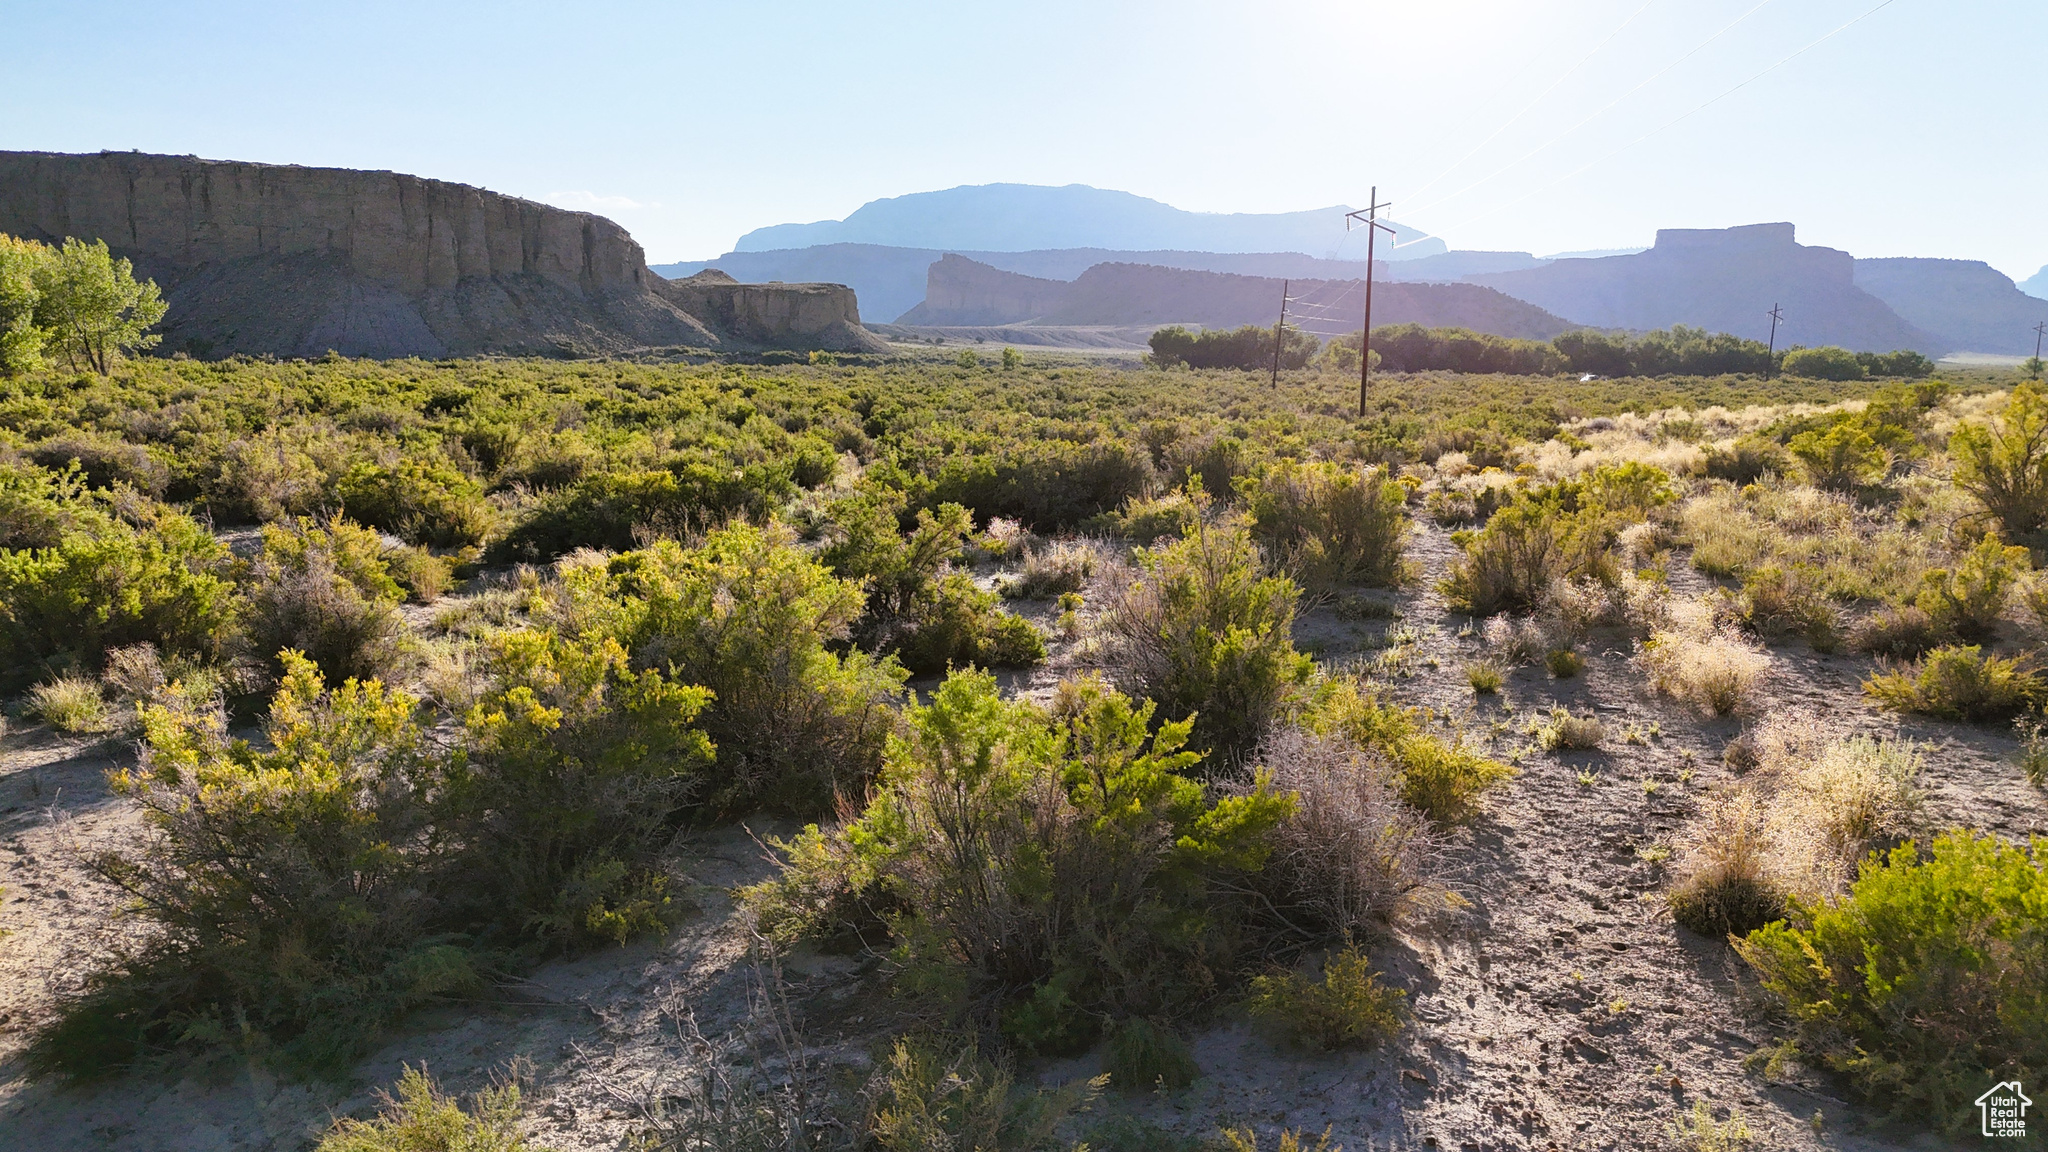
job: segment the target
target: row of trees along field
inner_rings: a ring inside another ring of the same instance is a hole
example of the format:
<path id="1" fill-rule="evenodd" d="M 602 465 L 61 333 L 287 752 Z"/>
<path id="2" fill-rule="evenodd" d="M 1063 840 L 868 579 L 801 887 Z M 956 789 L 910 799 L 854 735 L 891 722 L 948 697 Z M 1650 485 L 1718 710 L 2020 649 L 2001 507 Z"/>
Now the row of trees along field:
<path id="1" fill-rule="evenodd" d="M 1391 372 L 1443 371 L 1519 375 L 1554 375 L 1568 372 L 1613 377 L 1784 373 L 1814 379 L 1842 381 L 1890 377 L 1922 378 L 1933 372 L 1933 362 L 1920 353 L 1906 349 L 1889 353 L 1852 352 L 1839 347 L 1791 348 L 1774 353 L 1762 342 L 1685 326 L 1631 335 L 1582 328 L 1545 341 L 1500 337 L 1458 328 L 1430 328 L 1405 323 L 1373 330 L 1374 367 Z M 1240 328 L 1193 331 L 1181 326 L 1162 327 L 1150 339 L 1152 362 L 1162 367 L 1225 368 L 1259 371 L 1274 367 L 1275 329 L 1248 324 Z M 1298 369 L 1314 364 L 1331 371 L 1356 371 L 1360 340 L 1356 333 L 1325 344 L 1289 325 L 1279 330 L 1280 369 Z"/>

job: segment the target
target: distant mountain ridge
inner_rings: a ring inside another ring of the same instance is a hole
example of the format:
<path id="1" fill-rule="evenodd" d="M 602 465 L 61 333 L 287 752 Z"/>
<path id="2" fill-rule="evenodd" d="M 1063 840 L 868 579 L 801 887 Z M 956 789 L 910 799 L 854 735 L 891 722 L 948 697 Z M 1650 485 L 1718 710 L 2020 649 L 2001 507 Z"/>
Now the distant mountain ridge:
<path id="1" fill-rule="evenodd" d="M 1004 271 L 952 254 L 931 266 L 926 302 L 900 318 L 901 325 L 985 327 L 1026 323 L 1041 326 L 1120 326 L 1182 323 L 1221 328 L 1274 322 L 1283 288 L 1283 279 L 1122 263 L 1098 263 L 1070 282 Z M 1432 326 L 1457 326 L 1503 336 L 1546 339 L 1579 325 L 1491 289 L 1467 283 L 1387 282 L 1376 289 L 1374 325 L 1412 322 Z M 1361 281 L 1310 279 L 1285 285 L 1296 310 L 1293 318 L 1306 330 L 1326 338 L 1357 329 L 1362 305 Z"/>
<path id="2" fill-rule="evenodd" d="M 2048 319 L 2048 301 L 2024 293 L 2011 279 L 1982 261 L 1915 258 L 1856 259 L 1854 263 L 1854 284 L 1884 301 L 1907 322 L 1938 337 L 1945 350 L 2012 355 L 2030 355 L 2034 346 L 2033 325 Z"/>
<path id="3" fill-rule="evenodd" d="M 1646 331 L 1682 323 L 1764 340 L 1770 329 L 1769 311 L 1774 304 L 1783 306 L 1787 317 L 1777 333 L 1778 344 L 1837 345 L 1857 350 L 1884 351 L 1909 348 L 1936 355 L 1951 351 L 1950 341 L 1910 323 L 1884 301 L 1856 284 L 1856 260 L 1840 250 L 1798 245 L 1792 223 L 1767 223 L 1724 229 L 1660 229 L 1654 247 L 1634 255 L 1562 260 L 1527 270 L 1473 276 L 1468 279 L 1592 326 Z"/>
<path id="4" fill-rule="evenodd" d="M 952 251 L 1026 251 L 1085 248 L 1131 251 L 1177 250 L 1220 253 L 1335 252 L 1345 241 L 1344 205 L 1287 213 L 1196 213 L 1129 193 L 1075 184 L 1060 187 L 1020 184 L 967 185 L 870 201 L 843 219 L 769 226 L 745 233 L 733 246 L 740 253 L 852 243 Z M 1391 259 L 1417 258 L 1447 251 L 1443 241 L 1395 223 L 1395 245 L 1379 253 Z"/>
<path id="5" fill-rule="evenodd" d="M 2024 292 L 2037 298 L 2048 299 L 2048 266 L 2044 266 L 2041 270 L 2027 280 L 2018 282 L 2017 286 Z"/>
<path id="6" fill-rule="evenodd" d="M 1348 280 L 1365 276 L 1365 261 L 1321 259 L 1296 252 L 1236 253 L 1169 251 L 1129 251 L 1089 248 L 1013 252 L 961 251 L 862 244 L 829 244 L 797 249 L 730 253 L 716 260 L 655 265 L 652 271 L 675 280 L 713 267 L 744 281 L 830 282 L 848 285 L 856 291 L 864 311 L 873 320 L 900 317 L 926 299 L 927 270 L 944 256 L 957 255 L 1003 271 L 1056 280 L 1072 280 L 1099 263 L 1123 263 L 1293 279 Z M 1452 282 L 1470 274 L 1536 267 L 1542 262 L 1525 252 L 1449 252 L 1395 263 L 1379 260 L 1377 276 L 1385 280 Z"/>

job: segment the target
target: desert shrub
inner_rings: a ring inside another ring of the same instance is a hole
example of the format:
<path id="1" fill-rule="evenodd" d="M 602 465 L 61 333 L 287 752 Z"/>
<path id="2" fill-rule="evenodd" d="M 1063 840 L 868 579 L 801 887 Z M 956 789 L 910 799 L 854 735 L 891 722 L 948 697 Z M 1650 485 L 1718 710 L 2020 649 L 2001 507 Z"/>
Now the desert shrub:
<path id="1" fill-rule="evenodd" d="M 1925 1115 L 1957 1130 L 1976 1121 L 1972 1101 L 1988 1083 L 2009 1078 L 2032 1080 L 2048 1069 L 2048 937 L 2039 930 L 2048 901 L 2048 863 L 2038 842 L 2025 849 L 1963 830 L 1937 838 L 1926 856 L 1907 844 L 1865 864 L 1845 899 L 1799 906 L 1787 923 L 1767 925 L 1737 945 L 1766 988 L 1782 998 L 1797 1023 L 1796 1042 L 1803 1056 L 1847 1075 L 1863 1097 L 1899 1116 Z"/>
<path id="2" fill-rule="evenodd" d="M 1065 538 L 1048 546 L 1025 549 L 1020 570 L 1004 587 L 1004 595 L 1014 598 L 1042 600 L 1082 591 L 1093 577 L 1100 562 L 1099 550 L 1089 542 Z"/>
<path id="3" fill-rule="evenodd" d="M 1452 562 L 1450 574 L 1440 588 L 1453 610 L 1489 617 L 1497 613 L 1529 611 L 1539 606 L 1551 585 L 1565 575 L 1567 562 L 1551 512 L 1535 502 L 1519 501 L 1495 513 L 1477 533 L 1461 535 L 1464 554 Z"/>
<path id="4" fill-rule="evenodd" d="M 424 1070 L 406 1066 L 398 1083 L 396 1098 L 380 1092 L 379 1114 L 371 1120 L 339 1119 L 321 1140 L 314 1152 L 527 1152 L 544 1152 L 527 1143 L 520 1130 L 523 1108 L 519 1086 L 511 1081 L 478 1093 L 469 1109 L 437 1087 Z"/>
<path id="5" fill-rule="evenodd" d="M 1674 921 L 1697 933 L 1715 939 L 1748 932 L 1785 915 L 1788 888 L 1779 875 L 1764 807 L 1753 792 L 1743 791 L 1704 806 L 1703 814 L 1681 834 L 1674 868 L 1675 878 L 1668 898 Z"/>
<path id="6" fill-rule="evenodd" d="M 969 574 L 950 570 L 961 554 L 972 525 L 967 510 L 954 503 L 917 511 L 914 527 L 905 535 L 896 528 L 906 503 L 901 493 L 884 490 L 850 498 L 833 505 L 842 538 L 821 552 L 821 559 L 843 578 L 863 581 L 867 590 L 866 608 L 851 633 L 863 648 L 896 655 L 913 673 L 936 673 L 952 665 L 1017 666 L 1036 664 L 1046 656 L 1043 638 L 1029 622 L 1001 610 L 997 594 L 979 589 Z"/>
<path id="7" fill-rule="evenodd" d="M 1429 714 L 1389 703 L 1373 688 L 1357 680 L 1330 678 L 1319 682 L 1295 719 L 1304 730 L 1320 735 L 1342 735 L 1362 748 L 1385 755 L 1393 765 L 1400 799 L 1439 824 L 1455 823 L 1470 817 L 1484 793 L 1515 775 L 1512 768 L 1471 751 L 1458 736 L 1447 739 L 1429 730 Z"/>
<path id="8" fill-rule="evenodd" d="M 93 733 L 104 730 L 110 721 L 107 705 L 98 682 L 89 678 L 73 675 L 38 684 L 31 689 L 26 700 L 26 711 L 60 731 L 73 734 Z"/>
<path id="9" fill-rule="evenodd" d="M 1228 761 L 1255 744 L 1288 695 L 1311 676 L 1314 662 L 1294 649 L 1290 633 L 1299 589 L 1285 576 L 1269 576 L 1251 533 L 1240 525 L 1198 526 L 1174 543 L 1139 552 L 1139 578 L 1107 596 L 1101 623 L 1110 647 L 1106 660 L 1121 688 L 1157 702 L 1169 718 L 1195 718 L 1194 739 Z"/>
<path id="10" fill-rule="evenodd" d="M 1828 596 L 1824 576 L 1814 565 L 1796 562 L 1790 565 L 1762 564 L 1744 574 L 1739 608 L 1744 624 L 1763 637 L 1776 638 L 1790 634 L 1803 635 L 1817 651 L 1833 651 L 1840 641 L 1839 614 Z"/>
<path id="11" fill-rule="evenodd" d="M 657 537 L 682 538 L 737 517 L 760 519 L 796 492 L 790 460 L 775 464 L 756 464 L 737 469 L 695 462 L 664 470 L 610 471 L 589 475 L 545 497 L 531 514 L 492 546 L 488 554 L 494 560 L 546 560 L 583 548 L 623 551 Z"/>
<path id="12" fill-rule="evenodd" d="M 32 678 L 41 667 L 96 667 L 106 650 L 147 641 L 167 652 L 217 657 L 228 638 L 235 607 L 234 588 L 226 576 L 229 554 L 200 525 L 179 514 L 162 510 L 145 530 L 109 520 L 90 532 L 68 533 L 52 548 L 0 552 L 0 668 L 15 682 Z"/>
<path id="13" fill-rule="evenodd" d="M 90 990 L 36 1041 L 34 1060 L 44 1069 L 91 1073 L 125 1065 L 145 1054 L 190 1054 L 225 1045 L 315 1071 L 341 1067 L 409 1009 L 447 994 L 480 988 L 484 971 L 523 950 L 616 939 L 660 921 L 664 881 L 652 863 L 668 837 L 662 820 L 711 756 L 708 742 L 689 725 L 707 694 L 652 672 L 631 673 L 616 643 L 580 646 L 528 631 L 505 637 L 492 668 L 493 688 L 466 719 L 458 740 L 426 733 L 416 699 L 372 681 L 329 689 L 314 664 L 290 653 L 265 726 L 265 749 L 228 737 L 219 706 L 176 693 L 141 708 L 145 735 L 140 766 L 114 776 L 115 789 L 138 803 L 150 835 L 136 848 L 103 852 L 92 867 L 131 895 L 156 930 L 96 976 Z"/>
<path id="14" fill-rule="evenodd" d="M 1126 1094 L 1188 1088 L 1201 1073 L 1185 1040 L 1169 1028 L 1139 1017 L 1133 1017 L 1120 1022 L 1112 1029 L 1106 1045 L 1104 1067 L 1111 1086 Z"/>
<path id="15" fill-rule="evenodd" d="M 1743 708 L 1771 662 L 1766 654 L 1733 635 L 1709 628 L 1678 628 L 1655 631 L 1642 645 L 1638 658 L 1656 690 L 1679 700 L 1690 702 L 1714 716 L 1728 716 Z"/>
<path id="16" fill-rule="evenodd" d="M 108 488 L 118 483 L 127 485 L 151 497 L 161 497 L 170 481 L 169 469 L 142 445 L 85 436 L 63 436 L 34 445 L 27 454 L 38 465 L 60 472 L 74 464 L 88 485 L 94 488 Z"/>
<path id="17" fill-rule="evenodd" d="M 52 471 L 13 461 L 0 461 L 0 548 L 11 549 L 49 548 L 57 545 L 70 532 L 93 529 L 105 523 L 107 516 L 88 494 L 85 476 L 76 468 Z"/>
<path id="18" fill-rule="evenodd" d="M 263 548 L 250 567 L 242 641 L 248 655 L 282 671 L 282 651 L 297 651 L 339 679 L 376 679 L 395 668 L 406 636 L 403 620 L 395 605 L 405 597 L 384 561 L 382 541 L 376 534 L 337 517 L 323 524 L 302 520 L 289 526 L 266 525 Z"/>
<path id="19" fill-rule="evenodd" d="M 1677 498 L 1669 475 L 1657 468 L 1632 461 L 1598 468 L 1585 475 L 1521 495 L 1499 511 L 1478 532 L 1456 534 L 1465 554 L 1452 562 L 1449 575 L 1440 586 L 1451 608 L 1483 617 L 1504 611 L 1529 611 L 1542 605 L 1555 585 L 1585 577 L 1611 584 L 1619 574 L 1611 551 L 1625 528 L 1641 523 Z"/>
<path id="20" fill-rule="evenodd" d="M 1127 501 L 1142 498 L 1155 487 L 1156 474 L 1149 452 L 1118 439 L 1079 444 L 1065 439 L 1017 442 L 992 455 L 948 456 L 932 476 L 931 500 L 935 503 L 956 503 L 974 510 L 977 518 L 1012 517 L 1041 533 L 1075 528 L 1094 517 L 1125 505 Z"/>
<path id="21" fill-rule="evenodd" d="M 150 835 L 135 849 L 108 851 L 93 863 L 99 873 L 131 894 L 158 929 L 137 952 L 125 956 L 39 1040 L 33 1057 L 44 1068 L 86 1073 L 124 1065 L 142 1053 L 238 1044 L 304 1065 L 330 1066 L 352 1053 L 406 1007 L 479 981 L 471 953 L 433 932 L 435 903 L 428 878 L 451 849 L 420 797 L 446 768 L 415 721 L 413 699 L 377 685 L 347 685 L 329 694 L 311 663 L 294 658 L 271 705 L 267 752 L 227 738 L 221 713 L 186 701 L 144 708 L 145 739 L 140 767 L 114 776 L 115 788 L 138 803 Z"/>
<path id="22" fill-rule="evenodd" d="M 1916 658 L 1943 643 L 1946 635 L 1926 612 L 1912 605 L 1879 609 L 1858 622 L 1850 631 L 1849 644 L 1857 651 L 1897 659 Z"/>
<path id="23" fill-rule="evenodd" d="M 2015 386 L 2001 415 L 1988 425 L 1971 422 L 1960 425 L 1950 439 L 1949 450 L 1956 464 L 1953 482 L 1976 499 L 1997 522 L 2008 541 L 2026 542 L 2048 525 L 2048 407 L 2036 385 L 2024 381 Z"/>
<path id="24" fill-rule="evenodd" d="M 1392 585 L 1404 577 L 1403 542 L 1408 530 L 1404 488 L 1377 469 L 1346 469 L 1333 464 L 1282 459 L 1236 483 L 1255 538 L 1278 565 L 1306 589 L 1325 590 L 1347 584 Z"/>
<path id="25" fill-rule="evenodd" d="M 897 1039 L 876 1080 L 869 1136 L 884 1152 L 1050 1152 L 1060 1146 L 1056 1136 L 1061 1123 L 1092 1100 L 1101 1084 L 1092 1082 L 1065 1085 L 1057 1089 L 1027 1090 L 1016 1085 L 1011 1072 L 980 1053 L 974 1042 L 946 1044 L 927 1039 Z"/>
<path id="26" fill-rule="evenodd" d="M 1825 347 L 1796 349 L 1787 353 L 1782 360 L 1782 370 L 1790 375 L 1817 379 L 1843 381 L 1864 379 L 1868 373 L 1856 354 L 1838 346 Z"/>
<path id="27" fill-rule="evenodd" d="M 809 813 L 828 811 L 836 794 L 858 795 L 879 768 L 884 736 L 891 727 L 904 673 L 897 664 L 856 651 L 839 654 L 826 646 L 845 637 L 862 612 L 863 597 L 858 583 L 838 578 L 792 543 L 787 530 L 736 524 L 711 534 L 695 549 L 663 539 L 643 551 L 565 564 L 552 613 L 569 632 L 616 636 L 639 667 L 665 667 L 680 682 L 705 686 L 715 694 L 701 724 L 719 750 L 719 784 L 697 797 L 711 812 L 737 812 L 759 807 Z"/>
<path id="28" fill-rule="evenodd" d="M 1399 1034 L 1406 1022 L 1406 991 L 1381 985 L 1363 952 L 1355 945 L 1349 945 L 1326 958 L 1320 981 L 1295 972 L 1254 978 L 1247 1007 L 1252 1017 L 1290 1045 L 1326 1052 L 1347 1048 L 1373 1048 Z"/>
<path id="29" fill-rule="evenodd" d="M 1785 914 L 1795 901 L 1828 899 L 1843 890 L 1866 852 L 1896 844 L 1919 830 L 1922 795 L 1916 786 L 1924 758 L 1919 747 L 1909 742 L 1863 736 L 1835 737 L 1818 717 L 1797 714 L 1774 717 L 1747 735 L 1752 763 L 1740 785 L 1710 799 L 1680 838 L 1670 901 L 1675 920 L 1705 935 L 1743 934 Z"/>
<path id="30" fill-rule="evenodd" d="M 1263 782 L 1216 800 L 1185 774 L 1201 757 L 1181 750 L 1191 730 L 1187 721 L 1152 724 L 1153 704 L 1138 704 L 1094 680 L 1064 684 L 1049 713 L 1023 701 L 1004 701 L 989 673 L 959 671 L 947 678 L 929 703 L 908 708 L 904 735 L 891 737 L 884 771 L 873 798 L 857 819 L 829 833 L 812 827 L 790 845 L 784 875 L 745 895 L 772 933 L 829 935 L 854 915 L 887 923 L 911 988 L 946 989 L 955 1002 L 992 1016 L 1011 1039 L 1032 1050 L 1061 1052 L 1087 1045 L 1103 1017 L 1171 1017 L 1199 1001 L 1237 948 L 1238 906 L 1216 884 L 1257 871 L 1267 858 L 1269 835 L 1288 815 L 1293 803 Z"/>
<path id="31" fill-rule="evenodd" d="M 1754 1138 L 1750 1129 L 1740 1114 L 1732 1111 L 1726 1120 L 1717 1120 L 1713 1110 L 1704 1098 L 1695 1098 L 1691 1110 L 1667 1126 L 1667 1135 L 1674 1144 L 1685 1152 L 1742 1152 L 1750 1146 Z"/>
<path id="32" fill-rule="evenodd" d="M 1503 614 L 1487 618 L 1481 630 L 1482 639 L 1497 661 L 1510 666 L 1525 665 L 1552 649 L 1553 639 L 1550 629 L 1542 619 L 1534 617 L 1517 618 Z"/>
<path id="33" fill-rule="evenodd" d="M 1539 746 L 1546 751 L 1568 751 L 1597 749 L 1605 742 L 1606 728 L 1596 716 L 1578 717 L 1561 707 L 1553 707 L 1549 715 L 1534 724 L 1532 732 Z"/>
<path id="34" fill-rule="evenodd" d="M 1440 845 L 1420 812 L 1402 801 L 1396 766 L 1384 753 L 1363 750 L 1348 734 L 1317 734 L 1290 727 L 1273 735 L 1261 746 L 1259 760 L 1272 790 L 1295 795 L 1294 811 L 1273 832 L 1267 865 L 1247 881 L 1258 891 L 1279 935 L 1301 943 L 1317 944 L 1378 931 L 1397 918 L 1432 884 Z"/>
<path id="35" fill-rule="evenodd" d="M 292 516 L 310 515 L 332 500 L 327 474 L 310 453 L 306 434 L 274 428 L 227 443 L 198 482 L 200 500 L 210 514 L 224 522 L 268 522 Z"/>
<path id="36" fill-rule="evenodd" d="M 1151 546 L 1163 538 L 1178 539 L 1200 524 L 1207 500 L 1200 496 L 1201 488 L 1179 489 L 1154 498 L 1132 498 L 1114 512 L 1102 514 L 1089 522 L 1091 528 L 1123 537 L 1140 546 Z"/>
<path id="37" fill-rule="evenodd" d="M 1483 793 L 1514 775 L 1510 768 L 1466 748 L 1462 743 L 1426 738 L 1403 741 L 1398 752 L 1401 797 L 1437 822 L 1447 823 L 1460 822 L 1471 814 Z"/>
<path id="38" fill-rule="evenodd" d="M 1313 1142 L 1304 1140 L 1301 1133 L 1294 1129 L 1282 1129 L 1274 1147 L 1276 1152 L 1342 1152 L 1342 1145 L 1333 1145 L 1330 1139 L 1330 1131 L 1327 1127 Z M 1221 1147 L 1229 1152 L 1260 1152 L 1261 1142 L 1256 1131 L 1249 1127 L 1223 1129 L 1221 1133 Z"/>
<path id="39" fill-rule="evenodd" d="M 1465 665 L 1464 671 L 1469 685 L 1477 695 L 1491 695 L 1497 693 L 1504 683 L 1504 673 L 1500 664 L 1490 659 L 1482 659 L 1469 662 Z"/>
<path id="40" fill-rule="evenodd" d="M 1568 679 L 1578 676 L 1585 668 L 1585 658 L 1572 648 L 1562 646 L 1550 649 L 1545 655 L 1544 660 L 1546 668 L 1554 678 Z"/>
<path id="41" fill-rule="evenodd" d="M 1952 569 L 1932 569 L 1923 574 L 1921 590 L 1913 603 L 1928 616 L 1935 630 L 1967 640 L 1982 640 L 1991 636 L 2013 588 L 2023 583 L 2031 570 L 2028 551 L 2022 547 L 2001 545 L 1995 537 L 1988 535 Z"/>
<path id="42" fill-rule="evenodd" d="M 1859 422 L 1843 420 L 1822 429 L 1809 430 L 1794 436 L 1787 445 L 1788 452 L 1800 462 L 1809 483 L 1826 491 L 1853 492 L 1881 479 L 1889 461 L 1885 451 Z"/>
<path id="43" fill-rule="evenodd" d="M 454 562 L 418 546 L 387 549 L 383 556 L 387 571 L 394 582 L 404 590 L 409 601 L 424 604 L 434 603 L 447 590 L 454 578 Z"/>
<path id="44" fill-rule="evenodd" d="M 1726 445 L 1709 448 L 1706 461 L 1706 474 L 1712 478 L 1726 481 L 1739 487 L 1758 482 L 1768 475 L 1783 475 L 1789 472 L 1794 458 L 1774 441 L 1764 437 L 1746 436 Z"/>
<path id="45" fill-rule="evenodd" d="M 1863 683 L 1864 692 L 1887 708 L 1956 721 L 1977 723 L 2006 721 L 2048 698 L 2048 686 L 2030 662 L 1984 654 L 1980 647 L 1950 645 L 1930 651 L 1916 670 L 1902 669 L 1876 674 Z"/>
<path id="46" fill-rule="evenodd" d="M 463 898 L 503 917 L 519 915 L 527 932 L 560 942 L 619 942 L 665 922 L 670 897 L 656 857 L 669 838 L 670 819 L 706 784 L 714 747 L 695 723 L 712 698 L 708 689 L 680 684 L 670 673 L 631 669 L 625 650 L 613 639 L 577 642 L 546 631 L 502 632 L 489 643 L 483 670 L 490 688 L 465 717 L 466 760 L 452 776 L 447 797 L 450 824 L 464 832 Z"/>
<path id="47" fill-rule="evenodd" d="M 413 544 L 452 547 L 481 544 L 492 531 L 494 517 L 478 483 L 442 463 L 406 456 L 390 467 L 368 462 L 357 462 L 335 481 L 334 493 L 349 516 L 362 524 L 388 531 Z"/>

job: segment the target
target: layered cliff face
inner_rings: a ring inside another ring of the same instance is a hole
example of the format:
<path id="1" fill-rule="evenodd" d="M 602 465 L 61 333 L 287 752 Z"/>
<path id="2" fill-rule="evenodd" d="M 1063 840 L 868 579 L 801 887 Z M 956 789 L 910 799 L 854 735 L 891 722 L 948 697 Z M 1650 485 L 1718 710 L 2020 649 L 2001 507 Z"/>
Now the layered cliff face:
<path id="1" fill-rule="evenodd" d="M 1939 337 L 1946 350 L 2029 356 L 2035 347 L 2033 325 L 2048 320 L 2048 301 L 2027 294 L 2005 275 L 1981 261 L 1916 258 L 1856 259 L 1853 274 L 1857 286 L 1881 299 L 1908 322 Z"/>
<path id="2" fill-rule="evenodd" d="M 1592 259 L 1560 259 L 1538 268 L 1472 276 L 1467 278 L 1592 326 L 1647 330 L 1685 324 L 1762 340 L 1769 334 L 1772 305 L 1782 304 L 1787 319 L 1776 335 L 1778 344 L 1839 345 L 1858 350 L 1881 351 L 1909 348 L 1940 355 L 1943 341 L 1918 328 L 1855 283 L 1855 262 L 1847 252 L 1796 244 L 1793 224 L 1775 222 L 1720 230 L 1660 229 L 1654 248 L 1641 253 Z"/>
<path id="3" fill-rule="evenodd" d="M 1290 321 L 1324 338 L 1355 331 L 1362 319 L 1363 281 L 1272 278 L 1124 263 L 1098 263 L 1069 283 L 1005 272 L 952 254 L 930 266 L 926 303 L 902 317 L 902 323 L 950 326 L 1031 323 L 1041 325 L 1118 326 L 1184 323 L 1215 327 L 1273 323 L 1284 287 L 1291 302 Z M 1374 286 L 1374 326 L 1405 323 L 1462 327 L 1500 336 L 1546 339 L 1577 326 L 1536 306 L 1475 284 L 1387 282 Z"/>
<path id="4" fill-rule="evenodd" d="M 331 349 L 348 355 L 599 354 L 657 345 L 738 350 L 807 345 L 803 337 L 765 325 L 742 335 L 692 313 L 646 266 L 641 248 L 624 229 L 606 219 L 451 183 L 394 173 L 255 164 L 129 153 L 86 155 L 0 152 L 0 231 L 56 243 L 67 237 L 102 240 L 162 286 L 170 306 L 163 328 L 163 349 L 211 356 L 240 352 L 309 357 Z M 817 325 L 845 346 L 842 328 L 859 325 L 851 290 L 808 291 L 816 286 L 761 286 L 829 300 L 841 323 Z"/>

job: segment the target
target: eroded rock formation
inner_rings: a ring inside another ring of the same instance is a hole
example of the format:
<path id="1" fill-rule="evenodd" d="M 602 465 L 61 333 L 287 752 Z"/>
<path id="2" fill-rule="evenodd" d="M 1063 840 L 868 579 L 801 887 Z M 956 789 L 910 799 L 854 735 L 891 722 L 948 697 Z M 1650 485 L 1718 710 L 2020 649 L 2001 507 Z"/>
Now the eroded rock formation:
<path id="1" fill-rule="evenodd" d="M 57 244 L 67 237 L 102 240 L 162 286 L 171 307 L 163 326 L 163 349 L 210 356 L 241 352 L 310 357 L 331 349 L 348 355 L 607 354 L 648 347 L 861 349 L 871 347 L 850 288 L 828 285 L 748 285 L 750 306 L 698 313 L 710 295 L 680 291 L 647 268 L 641 246 L 613 221 L 457 184 L 395 173 L 243 163 L 134 153 L 66 154 L 0 151 L 0 231 Z"/>

